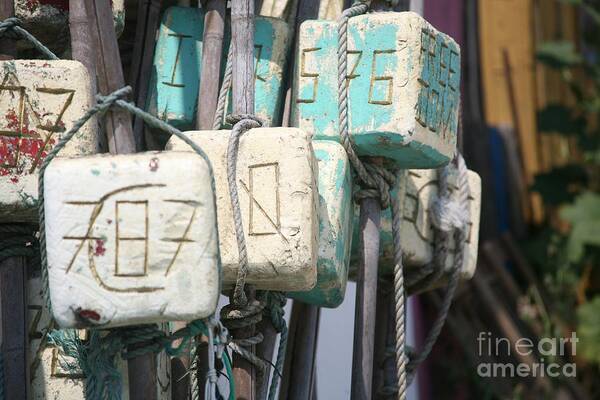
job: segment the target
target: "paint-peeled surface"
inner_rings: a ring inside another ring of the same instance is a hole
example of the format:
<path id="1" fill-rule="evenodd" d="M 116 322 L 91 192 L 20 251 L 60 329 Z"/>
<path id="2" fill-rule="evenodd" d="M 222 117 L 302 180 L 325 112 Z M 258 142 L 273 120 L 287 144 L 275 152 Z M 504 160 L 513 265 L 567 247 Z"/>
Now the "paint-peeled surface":
<path id="1" fill-rule="evenodd" d="M 291 298 L 323 307 L 336 307 L 340 305 L 344 298 L 348 274 L 352 234 L 352 217 L 353 213 L 352 192 L 352 180 L 351 171 L 347 156 L 342 146 L 335 141 L 313 141 L 313 146 L 318 165 L 319 223 L 319 237 L 318 241 L 319 255 L 317 263 L 317 284 L 312 290 L 305 292 L 293 292 L 287 293 Z"/>
<path id="2" fill-rule="evenodd" d="M 215 206 L 208 163 L 195 153 L 189 152 L 155 153 L 129 155 L 107 155 L 69 159 L 57 159 L 51 163 L 45 175 L 46 228 L 50 293 L 54 318 L 62 328 L 94 326 L 109 327 L 170 321 L 187 321 L 205 317 L 214 312 L 220 290 L 220 278 Z"/>
<path id="3" fill-rule="evenodd" d="M 437 199 L 438 187 L 437 170 L 408 170 L 402 180 L 406 185 L 406 193 L 404 198 L 399 198 L 402 212 L 401 233 L 401 240 L 405 265 L 410 268 L 422 266 L 432 261 L 434 248 L 434 234 L 430 211 L 433 204 Z M 471 278 L 475 271 L 478 252 L 479 227 L 481 203 L 481 180 L 475 172 L 469 170 L 468 175 L 469 192 L 468 209 L 469 213 L 467 241 L 465 245 L 465 255 L 461 271 L 461 278 L 466 279 Z M 381 217 L 380 256 L 379 268 L 382 275 L 391 275 L 394 269 L 392 227 L 391 210 L 383 210 Z M 452 267 L 457 249 L 454 238 L 450 238 L 449 251 L 445 267 L 448 271 Z M 449 176 L 448 180 L 452 198 L 456 198 L 458 191 L 456 184 L 457 175 L 455 169 Z M 356 230 L 353 244 L 351 265 L 355 265 L 359 258 L 358 237 L 358 231 Z M 392 195 L 400 197 L 401 193 L 396 187 Z M 354 223 L 357 227 L 359 222 L 355 217 Z"/>
<path id="4" fill-rule="evenodd" d="M 296 128 L 259 128 L 250 130 L 240 137 L 236 171 L 237 185 L 248 256 L 248 274 L 245 281 L 259 289 L 272 290 L 309 290 L 315 286 L 317 276 L 318 220 L 317 164 L 309 135 Z M 227 176 L 227 149 L 231 130 L 215 131 L 191 131 L 184 133 L 205 151 L 213 165 L 216 187 L 220 252 L 223 266 L 224 285 L 230 287 L 235 283 L 239 264 L 239 256 Z M 167 145 L 168 150 L 188 150 L 187 146 L 179 138 L 172 138 Z"/>
<path id="5" fill-rule="evenodd" d="M 348 68 L 346 81 L 349 86 L 349 129 L 359 155 L 386 157 L 402 168 L 435 168 L 447 163 L 455 154 L 458 115 L 460 71 L 460 51 L 458 45 L 446 35 L 437 31 L 416 13 L 406 12 L 370 14 L 350 19 L 348 30 Z M 332 21 L 306 21 L 301 27 L 294 86 L 293 120 L 295 125 L 310 132 L 318 139 L 339 140 L 338 123 L 337 23 Z"/>
<path id="6" fill-rule="evenodd" d="M 147 108 L 153 115 L 182 130 L 193 129 L 197 107 L 202 107 L 202 101 L 198 99 L 202 61 L 202 44 L 204 29 L 204 12 L 199 8 L 171 7 L 165 13 L 159 30 Z M 257 17 L 255 27 L 255 114 L 264 121 L 266 126 L 280 125 L 279 117 L 282 101 L 282 87 L 283 73 L 286 69 L 286 58 L 289 47 L 289 33 L 287 24 L 283 20 L 267 17 Z M 230 38 L 226 35 L 224 42 L 221 70 L 223 74 L 225 69 Z M 231 113 L 231 89 L 224 112 Z"/>
<path id="7" fill-rule="evenodd" d="M 17 60 L 0 62 L 0 222 L 28 222 L 37 221 L 37 172 L 41 163 L 60 139 L 91 106 L 90 79 L 84 66 L 80 62 L 72 61 Z M 98 152 L 98 135 L 94 117 L 78 131 L 74 137 L 58 155 L 61 157 L 86 155 Z"/>

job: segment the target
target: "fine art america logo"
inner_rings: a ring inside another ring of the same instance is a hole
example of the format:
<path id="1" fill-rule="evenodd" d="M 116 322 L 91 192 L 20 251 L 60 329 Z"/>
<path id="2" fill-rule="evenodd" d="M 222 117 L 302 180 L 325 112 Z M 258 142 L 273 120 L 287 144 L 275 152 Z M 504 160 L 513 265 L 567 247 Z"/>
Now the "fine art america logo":
<path id="1" fill-rule="evenodd" d="M 542 338 L 536 343 L 528 338 L 520 338 L 513 343 L 507 338 L 492 337 L 491 332 L 480 332 L 477 338 L 478 346 L 478 354 L 480 358 L 505 359 L 512 358 L 519 361 L 515 363 L 507 362 L 480 362 L 477 367 L 478 376 L 485 378 L 494 377 L 542 377 L 547 376 L 552 378 L 559 377 L 576 377 L 576 363 L 560 363 L 556 361 L 564 356 L 576 356 L 576 344 L 580 341 L 574 331 L 570 338 Z"/>

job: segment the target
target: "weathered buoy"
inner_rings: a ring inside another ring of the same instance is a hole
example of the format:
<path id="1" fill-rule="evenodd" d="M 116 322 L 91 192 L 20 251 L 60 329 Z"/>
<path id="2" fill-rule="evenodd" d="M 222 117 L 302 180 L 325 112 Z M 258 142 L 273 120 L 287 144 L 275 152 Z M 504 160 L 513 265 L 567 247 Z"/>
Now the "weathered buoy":
<path id="1" fill-rule="evenodd" d="M 395 165 L 404 168 L 435 168 L 448 163 L 455 155 L 458 117 L 460 81 L 460 49 L 452 38 L 436 30 L 419 15 L 411 12 L 393 13 L 395 12 L 367 14 L 351 18 L 348 24 L 348 65 L 346 81 L 349 88 L 349 108 L 348 125 L 357 153 L 362 156 L 384 157 L 393 161 Z M 338 24 L 333 21 L 316 20 L 304 22 L 301 27 L 295 75 L 293 117 L 294 125 L 313 134 L 316 139 L 339 140 L 338 95 Z"/>
<path id="2" fill-rule="evenodd" d="M 437 200 L 438 188 L 438 174 L 436 170 L 407 170 L 404 180 L 406 186 L 405 197 L 400 199 L 402 220 L 401 225 L 401 240 L 404 256 L 403 261 L 407 267 L 418 267 L 432 262 L 434 247 L 434 232 L 430 212 L 433 202 Z M 478 252 L 479 226 L 481 203 L 481 181 L 477 173 L 468 170 L 469 200 L 468 210 L 469 218 L 463 265 L 460 274 L 463 279 L 470 279 L 475 271 Z M 380 256 L 379 273 L 385 275 L 392 275 L 394 267 L 394 250 L 392 234 L 392 225 L 391 210 L 382 211 L 381 221 Z M 458 187 L 456 186 L 457 170 L 452 168 L 448 178 L 448 183 L 452 198 L 456 200 L 458 193 Z M 445 270 L 452 269 L 457 247 L 451 234 L 448 256 L 446 261 Z M 355 239 L 353 245 L 351 266 L 355 267 L 359 254 Z M 394 196 L 402 196 L 397 187 L 394 192 Z M 355 220 L 355 227 L 359 222 Z M 356 271 L 352 270 L 351 275 Z"/>
<path id="3" fill-rule="evenodd" d="M 308 290 L 314 287 L 316 280 L 318 221 L 318 197 L 316 181 L 317 166 L 309 135 L 296 128 L 256 128 L 248 131 L 240 138 L 236 172 L 241 211 L 248 254 L 249 271 L 245 281 L 259 289 L 278 290 Z M 225 287 L 235 284 L 239 263 L 239 258 L 227 176 L 227 150 L 230 130 L 214 131 L 192 131 L 184 133 L 205 151 L 213 165 L 216 185 L 219 237 Z M 167 150 L 188 150 L 187 145 L 174 136 L 167 145 Z"/>
<path id="4" fill-rule="evenodd" d="M 181 7 L 171 7 L 165 13 L 159 30 L 154 61 L 154 71 L 150 87 L 147 108 L 150 113 L 180 129 L 192 129 L 196 113 L 196 105 L 202 107 L 202 101 L 198 102 L 198 93 L 202 56 L 202 42 L 204 27 L 204 13 L 201 9 Z M 282 100 L 282 82 L 289 45 L 289 30 L 287 24 L 281 19 L 266 17 L 257 17 L 255 23 L 255 44 L 254 49 L 256 61 L 255 68 L 255 115 L 263 120 L 268 126 L 280 125 L 279 117 Z M 229 38 L 225 38 L 222 69 L 225 70 Z"/>
<path id="5" fill-rule="evenodd" d="M 220 278 L 215 206 L 209 164 L 195 153 L 186 152 L 154 153 L 150 152 L 130 155 L 108 155 L 68 159 L 54 159 L 44 175 L 47 249 L 50 293 L 54 318 L 62 328 L 96 326 L 109 327 L 169 321 L 187 321 L 206 317 L 215 311 L 220 288 Z"/>
<path id="6" fill-rule="evenodd" d="M 0 222 L 37 222 L 38 218 L 36 204 L 38 193 L 37 172 L 42 161 L 58 141 L 93 104 L 93 100 L 90 95 L 90 78 L 85 67 L 81 63 L 73 61 L 16 60 L 0 62 L 0 162 Z M 96 153 L 98 149 L 98 136 L 94 118 L 84 125 L 61 153 L 61 156 L 78 156 Z"/>
<path id="7" fill-rule="evenodd" d="M 317 284 L 312 290 L 305 292 L 288 292 L 289 297 L 308 303 L 324 307 L 334 308 L 340 305 L 344 298 L 348 274 L 352 233 L 353 210 L 352 193 L 352 176 L 349 162 L 344 148 L 339 144 L 332 141 L 312 141 L 313 146 L 318 165 L 319 223 L 317 274 Z"/>

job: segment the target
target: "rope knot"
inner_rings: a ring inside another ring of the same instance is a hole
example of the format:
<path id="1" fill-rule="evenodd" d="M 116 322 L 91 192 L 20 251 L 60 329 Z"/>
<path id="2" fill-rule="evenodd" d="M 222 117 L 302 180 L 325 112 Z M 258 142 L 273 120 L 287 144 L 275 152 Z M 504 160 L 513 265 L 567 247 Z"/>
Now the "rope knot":
<path id="1" fill-rule="evenodd" d="M 8 32 L 9 31 L 13 30 L 16 26 L 21 26 L 21 22 L 19 18 L 15 17 L 10 17 L 0 22 L 0 33 Z"/>
<path id="2" fill-rule="evenodd" d="M 254 125 L 254 123 L 259 125 L 248 128 L 246 130 L 254 128 L 265 126 L 264 121 L 258 117 L 252 114 L 229 114 L 226 118 L 226 122 L 232 125 L 235 125 L 243 121 L 248 120 L 247 124 Z"/>
<path id="3" fill-rule="evenodd" d="M 433 223 L 436 228 L 443 232 L 450 232 L 456 229 L 463 229 L 468 222 L 468 215 L 465 210 L 459 202 L 445 196 L 443 197 L 438 197 L 434 202 L 430 211 Z"/>
<path id="4" fill-rule="evenodd" d="M 107 95 L 102 95 L 100 94 L 96 95 L 97 104 L 96 106 L 99 112 L 105 112 L 111 107 L 119 100 L 126 100 L 128 96 L 132 93 L 132 89 L 129 85 L 119 89 Z"/>
<path id="5" fill-rule="evenodd" d="M 390 188 L 396 184 L 396 175 L 382 166 L 377 164 L 367 162 L 363 163 L 365 174 L 359 173 L 359 177 L 365 187 L 355 193 L 355 200 L 358 202 L 366 198 L 375 198 L 380 201 L 382 210 L 388 208 L 391 204 Z"/>
<path id="6" fill-rule="evenodd" d="M 242 307 L 237 306 L 234 304 L 228 304 L 221 309 L 220 315 L 222 323 L 228 330 L 248 327 L 262 321 L 262 313 L 265 307 L 265 303 L 255 300 Z"/>

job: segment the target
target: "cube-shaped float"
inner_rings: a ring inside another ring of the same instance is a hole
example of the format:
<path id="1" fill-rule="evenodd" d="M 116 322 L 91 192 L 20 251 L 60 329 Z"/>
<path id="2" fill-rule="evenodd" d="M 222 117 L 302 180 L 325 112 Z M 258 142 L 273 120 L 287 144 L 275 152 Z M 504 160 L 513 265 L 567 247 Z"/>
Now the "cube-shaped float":
<path id="1" fill-rule="evenodd" d="M 236 172 L 240 205 L 248 254 L 249 270 L 246 281 L 260 289 L 275 290 L 308 290 L 313 288 L 316 282 L 318 223 L 318 197 L 316 181 L 317 166 L 309 136 L 297 128 L 257 128 L 247 132 L 240 138 Z M 227 177 L 227 150 L 230 130 L 214 131 L 190 131 L 185 134 L 205 151 L 213 165 L 216 184 L 219 242 L 224 274 L 224 285 L 232 287 L 236 280 L 239 257 Z M 180 139 L 173 137 L 167 145 L 167 150 L 187 150 L 187 146 Z"/>
<path id="2" fill-rule="evenodd" d="M 204 26 L 204 13 L 200 8 L 172 7 L 165 12 L 159 31 L 154 60 L 154 69 L 149 91 L 147 107 L 150 113 L 182 130 L 193 129 L 197 106 L 202 106 L 202 100 L 198 105 L 198 97 L 202 60 L 202 45 Z M 255 21 L 255 114 L 265 121 L 267 125 L 279 125 L 282 100 L 282 80 L 286 65 L 286 57 L 289 45 L 287 24 L 283 20 L 258 16 Z M 228 46 L 226 37 L 221 71 L 225 69 Z"/>
<path id="3" fill-rule="evenodd" d="M 70 47 L 69 16 L 69 0 L 15 0 L 15 16 L 21 20 L 24 28 L 34 35 L 36 38 L 56 52 L 61 52 Z M 118 37 L 123 32 L 125 21 L 125 0 L 111 0 L 115 29 Z M 19 47 L 24 48 L 31 48 L 31 44 L 24 41 L 19 41 Z"/>
<path id="4" fill-rule="evenodd" d="M 48 334 L 57 327 L 51 318 L 42 295 L 42 283 L 38 270 L 35 275 L 29 277 L 27 291 L 28 302 L 27 304 L 28 316 L 27 320 L 29 336 L 28 340 L 29 348 L 28 357 L 30 376 L 30 387 L 29 391 L 31 400 L 85 400 L 85 376 L 82 370 L 72 370 L 64 368 L 64 361 L 71 362 L 77 361 L 66 356 L 61 349 L 50 343 Z M 157 377 L 157 400 L 170 400 L 170 358 L 164 351 L 156 355 Z M 122 387 L 122 399 L 127 400 L 129 397 L 127 379 L 127 361 L 119 359 L 119 367 L 124 381 Z M 83 342 L 88 341 L 90 330 L 76 330 Z"/>
<path id="5" fill-rule="evenodd" d="M 71 371 L 63 368 L 61 361 L 64 356 L 61 350 L 48 342 L 48 335 L 52 330 L 57 328 L 52 320 L 44 301 L 42 293 L 42 283 L 38 273 L 38 277 L 29 277 L 27 291 L 28 302 L 27 315 L 29 352 L 28 357 L 30 376 L 30 398 L 34 400 L 56 400 L 66 398 L 74 400 L 85 400 L 84 376 L 82 371 Z M 86 331 L 82 330 L 78 333 L 82 339 L 86 339 Z"/>
<path id="6" fill-rule="evenodd" d="M 215 205 L 209 164 L 194 152 L 173 152 L 169 153 L 144 153 L 132 155 L 108 155 L 71 159 L 55 159 L 44 175 L 47 246 L 50 292 L 54 317 L 61 327 L 103 326 L 108 327 L 169 321 L 187 321 L 205 317 L 214 312 L 220 290 L 220 277 Z"/>
<path id="7" fill-rule="evenodd" d="M 85 67 L 79 62 L 69 61 L 17 60 L 19 61 L 0 61 L 0 222 L 36 222 L 38 218 L 36 207 L 37 197 L 37 171 L 44 158 L 57 142 L 92 105 L 93 101 L 90 91 L 90 78 Z M 60 156 L 76 156 L 96 153 L 98 149 L 98 136 L 95 120 L 93 119 L 84 125 L 62 151 Z"/>
<path id="8" fill-rule="evenodd" d="M 281 110 L 283 103 L 283 87 L 282 83 L 283 77 L 286 72 L 287 60 L 290 44 L 289 35 L 290 31 L 288 25 L 283 19 L 259 16 L 255 20 L 255 40 L 254 51 L 255 61 L 255 115 L 263 120 L 266 126 L 279 126 L 281 122 Z M 230 88 L 224 117 L 232 112 L 231 95 L 232 91 Z M 231 43 L 228 37 L 224 49 L 227 53 Z"/>
<path id="9" fill-rule="evenodd" d="M 410 268 L 422 266 L 432 261 L 434 252 L 434 231 L 430 211 L 433 204 L 437 200 L 438 186 L 438 174 L 436 170 L 409 170 L 401 181 L 405 182 L 406 187 L 405 198 L 399 199 L 402 208 L 401 237 L 405 265 Z M 461 278 L 470 279 L 475 271 L 478 252 L 479 227 L 481 203 L 481 181 L 478 175 L 472 171 L 468 171 L 469 196 L 468 201 L 469 218 L 463 265 L 461 271 Z M 393 243 L 391 210 L 387 209 L 382 212 L 381 221 L 380 252 L 380 260 L 379 267 L 380 274 L 389 275 L 393 273 L 394 265 L 394 248 Z M 359 244 L 358 231 L 359 221 L 355 217 L 355 223 L 352 257 L 352 275 L 359 261 Z M 458 250 L 452 234 L 445 269 L 449 270 L 453 267 L 454 257 Z M 449 173 L 448 184 L 452 197 L 458 196 L 457 173 L 455 169 Z M 401 191 L 396 188 L 393 196 L 400 196 Z"/>
<path id="10" fill-rule="evenodd" d="M 313 146 L 318 165 L 319 223 L 319 231 L 317 271 L 317 282 L 315 288 L 306 292 L 288 292 L 289 297 L 308 303 L 324 307 L 334 308 L 340 305 L 344 298 L 348 274 L 352 234 L 352 217 L 353 213 L 352 190 L 352 175 L 346 152 L 340 144 L 332 141 L 313 141 Z"/>
<path id="11" fill-rule="evenodd" d="M 404 168 L 434 168 L 447 163 L 455 155 L 459 103 L 460 75 L 460 47 L 448 36 L 437 31 L 418 14 L 410 12 L 395 13 L 391 12 L 362 15 L 350 19 L 348 27 L 348 58 L 347 83 L 349 87 L 349 106 L 348 123 L 349 131 L 359 155 L 384 157 L 393 161 L 395 165 Z M 339 140 L 338 125 L 338 22 L 318 20 L 304 22 L 301 27 L 294 86 L 293 117 L 294 125 L 313 134 L 316 139 Z"/>

